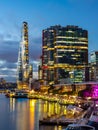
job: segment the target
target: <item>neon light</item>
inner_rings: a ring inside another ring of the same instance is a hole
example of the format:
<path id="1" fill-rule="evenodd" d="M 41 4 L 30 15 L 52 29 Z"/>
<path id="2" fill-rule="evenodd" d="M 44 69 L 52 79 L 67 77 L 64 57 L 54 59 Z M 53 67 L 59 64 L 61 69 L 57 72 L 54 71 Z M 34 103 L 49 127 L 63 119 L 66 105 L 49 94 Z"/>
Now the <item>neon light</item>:
<path id="1" fill-rule="evenodd" d="M 92 85 L 90 90 L 85 90 L 87 91 L 83 92 L 83 96 L 86 97 L 98 98 L 98 85 Z"/>

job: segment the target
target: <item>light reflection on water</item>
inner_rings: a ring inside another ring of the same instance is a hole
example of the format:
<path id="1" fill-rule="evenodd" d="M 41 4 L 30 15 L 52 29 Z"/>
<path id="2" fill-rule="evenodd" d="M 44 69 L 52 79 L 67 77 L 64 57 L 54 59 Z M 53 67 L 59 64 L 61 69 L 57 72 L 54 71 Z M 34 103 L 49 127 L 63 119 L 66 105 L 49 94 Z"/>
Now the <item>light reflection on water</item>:
<path id="1" fill-rule="evenodd" d="M 50 103 L 46 101 L 36 100 L 30 99 L 32 100 L 26 99 L 21 99 L 7 98 L 2 94 L 0 94 L 0 130 L 62 130 L 62 127 L 60 126 L 39 126 L 39 119 L 41 119 L 49 117 L 53 115 L 58 114 L 62 112 L 64 113 L 64 106 L 60 107 L 57 103 Z"/>

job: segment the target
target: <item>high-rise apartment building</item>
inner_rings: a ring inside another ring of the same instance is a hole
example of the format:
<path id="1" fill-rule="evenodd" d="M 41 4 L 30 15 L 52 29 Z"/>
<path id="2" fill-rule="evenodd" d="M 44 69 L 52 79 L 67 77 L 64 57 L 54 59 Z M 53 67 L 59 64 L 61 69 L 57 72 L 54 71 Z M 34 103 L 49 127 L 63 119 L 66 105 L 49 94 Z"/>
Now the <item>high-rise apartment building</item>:
<path id="1" fill-rule="evenodd" d="M 70 82 L 79 82 L 83 81 L 83 74 L 84 74 L 83 70 L 84 66 L 88 64 L 88 32 L 77 26 L 69 26 L 63 27 L 59 25 L 55 25 L 57 26 L 52 26 L 49 28 L 43 30 L 42 35 L 42 74 L 42 78 L 43 80 L 48 82 L 49 83 L 57 83 L 60 81 L 66 81 L 67 84 L 68 80 Z"/>
<path id="2" fill-rule="evenodd" d="M 28 26 L 27 22 L 23 22 L 22 32 L 21 43 L 20 41 L 19 52 L 18 59 L 17 74 L 17 80 L 18 88 L 28 88 L 29 87 L 28 82 L 29 84 L 29 76 L 32 70 L 31 71 L 32 67 L 29 67 L 29 54 L 28 39 Z M 30 77 L 31 79 L 31 76 Z"/>

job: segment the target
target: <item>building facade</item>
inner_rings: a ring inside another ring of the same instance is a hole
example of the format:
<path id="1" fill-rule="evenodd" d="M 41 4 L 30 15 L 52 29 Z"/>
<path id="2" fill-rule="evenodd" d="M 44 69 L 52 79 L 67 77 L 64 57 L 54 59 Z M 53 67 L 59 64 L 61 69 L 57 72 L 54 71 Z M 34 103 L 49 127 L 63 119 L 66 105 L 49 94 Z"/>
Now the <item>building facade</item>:
<path id="1" fill-rule="evenodd" d="M 55 25 L 57 26 L 52 26 L 49 28 L 43 30 L 42 35 L 42 78 L 43 80 L 48 82 L 49 83 L 56 83 L 63 82 L 67 83 L 72 82 L 79 82 L 83 81 L 83 71 L 84 66 L 88 64 L 88 34 L 87 30 L 82 30 L 84 29 L 77 27 L 79 26 L 69 26 L 63 27 L 59 25 Z"/>
<path id="2" fill-rule="evenodd" d="M 98 51 L 93 51 L 92 53 L 91 51 L 90 58 L 90 80 L 93 81 L 98 81 Z"/>

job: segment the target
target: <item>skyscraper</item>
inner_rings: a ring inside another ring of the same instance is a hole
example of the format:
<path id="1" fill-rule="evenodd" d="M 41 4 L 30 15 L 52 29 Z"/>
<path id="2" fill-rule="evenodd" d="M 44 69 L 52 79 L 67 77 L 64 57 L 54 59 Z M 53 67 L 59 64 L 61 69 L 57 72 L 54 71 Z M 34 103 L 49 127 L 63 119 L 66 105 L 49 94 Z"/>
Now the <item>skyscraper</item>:
<path id="1" fill-rule="evenodd" d="M 91 51 L 90 58 L 90 80 L 93 81 L 98 81 L 98 51 L 93 51 L 92 53 Z"/>
<path id="2" fill-rule="evenodd" d="M 53 82 L 56 83 L 64 79 L 64 82 L 66 79 L 66 83 L 70 78 L 70 81 L 75 82 L 79 82 L 83 81 L 83 72 L 82 70 L 84 66 L 88 64 L 88 32 L 77 26 L 69 26 L 63 27 L 59 25 L 55 25 L 57 26 L 52 26 L 49 28 L 43 30 L 42 35 L 43 42 L 42 45 L 42 79 L 43 79 L 49 82 Z"/>
<path id="3" fill-rule="evenodd" d="M 29 54 L 28 39 L 28 26 L 27 22 L 23 22 L 22 32 L 21 43 L 20 41 L 19 52 L 18 59 L 17 74 L 17 80 L 18 88 L 28 88 L 29 86 L 28 87 L 29 81 Z"/>

